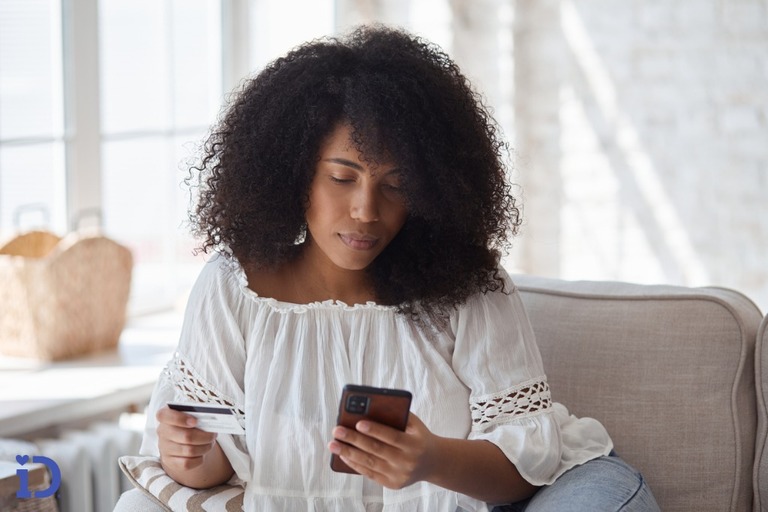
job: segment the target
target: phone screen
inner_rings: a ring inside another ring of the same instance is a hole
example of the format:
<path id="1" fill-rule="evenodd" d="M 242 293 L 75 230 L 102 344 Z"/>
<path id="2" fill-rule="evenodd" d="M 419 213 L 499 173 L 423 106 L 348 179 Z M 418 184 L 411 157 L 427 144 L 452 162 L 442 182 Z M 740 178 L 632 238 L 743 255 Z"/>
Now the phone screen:
<path id="1" fill-rule="evenodd" d="M 339 406 L 337 424 L 352 429 L 361 419 L 368 419 L 404 431 L 407 424 L 412 396 L 410 392 L 396 389 L 354 385 L 349 384 L 344 386 Z M 333 454 L 331 460 L 331 467 L 334 471 L 356 474 L 358 473 L 348 466 L 337 456 Z"/>

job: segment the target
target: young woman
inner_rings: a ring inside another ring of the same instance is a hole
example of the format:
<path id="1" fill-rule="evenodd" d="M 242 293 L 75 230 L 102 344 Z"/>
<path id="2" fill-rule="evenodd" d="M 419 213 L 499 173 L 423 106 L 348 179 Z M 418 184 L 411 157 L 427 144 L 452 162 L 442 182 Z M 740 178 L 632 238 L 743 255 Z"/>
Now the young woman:
<path id="1" fill-rule="evenodd" d="M 159 456 L 165 472 L 182 485 L 202 489 L 227 481 L 245 486 L 244 510 L 478 511 L 517 502 L 516 509 L 657 510 L 643 479 L 612 453 L 612 440 L 597 420 L 575 417 L 552 399 L 535 340 L 514 284 L 499 265 L 500 255 L 520 223 L 519 210 L 505 177 L 504 148 L 490 116 L 454 63 L 436 47 L 402 32 L 379 27 L 358 29 L 346 38 L 315 41 L 297 48 L 246 83 L 206 143 L 198 170 L 199 201 L 191 217 L 204 250 L 219 253 L 207 263 L 191 294 L 177 354 L 162 375 L 152 399 L 142 453 Z M 353 430 L 335 426 L 342 387 L 348 383 L 409 390 L 414 396 L 405 432 L 370 421 L 360 421 Z M 194 419 L 165 405 L 180 400 L 231 406 L 246 430 L 243 436 L 208 433 L 198 429 Z M 361 475 L 332 472 L 329 462 L 334 453 Z"/>

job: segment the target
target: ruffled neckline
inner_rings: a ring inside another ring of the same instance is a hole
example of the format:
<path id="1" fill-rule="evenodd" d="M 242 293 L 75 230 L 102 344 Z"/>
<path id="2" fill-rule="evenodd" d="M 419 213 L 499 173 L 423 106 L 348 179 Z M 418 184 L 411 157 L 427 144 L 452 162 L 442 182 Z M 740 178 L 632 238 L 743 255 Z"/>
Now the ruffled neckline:
<path id="1" fill-rule="evenodd" d="M 329 299 L 322 301 L 315 301 L 308 303 L 295 303 L 282 301 L 269 297 L 263 297 L 248 287 L 248 281 L 244 270 L 240 264 L 236 259 L 232 258 L 230 268 L 236 280 L 241 293 L 250 300 L 264 304 L 277 311 L 302 313 L 310 310 L 327 309 L 341 311 L 359 311 L 363 310 L 374 311 L 387 311 L 389 312 L 397 310 L 395 306 L 382 305 L 372 301 L 368 301 L 364 304 L 356 304 L 350 305 L 342 301 L 334 299 Z"/>

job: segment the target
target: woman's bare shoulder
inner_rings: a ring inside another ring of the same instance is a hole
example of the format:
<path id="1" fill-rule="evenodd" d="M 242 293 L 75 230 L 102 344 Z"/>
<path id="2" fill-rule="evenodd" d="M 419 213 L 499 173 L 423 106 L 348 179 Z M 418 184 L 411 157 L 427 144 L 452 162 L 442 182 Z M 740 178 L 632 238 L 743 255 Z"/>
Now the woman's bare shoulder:
<path id="1" fill-rule="evenodd" d="M 242 264 L 243 270 L 246 276 L 248 288 L 254 292 L 260 297 L 271 298 L 284 302 L 293 302 L 291 291 L 293 287 L 290 277 L 290 270 L 287 265 L 282 265 L 277 268 L 271 268 L 261 267 L 250 264 Z"/>

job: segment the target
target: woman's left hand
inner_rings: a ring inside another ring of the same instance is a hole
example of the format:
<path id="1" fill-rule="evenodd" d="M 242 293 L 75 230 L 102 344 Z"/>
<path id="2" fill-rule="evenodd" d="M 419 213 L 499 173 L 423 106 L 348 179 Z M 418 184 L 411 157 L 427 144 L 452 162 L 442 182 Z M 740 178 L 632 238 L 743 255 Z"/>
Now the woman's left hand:
<path id="1" fill-rule="evenodd" d="M 436 465 L 437 443 L 439 438 L 433 434 L 415 414 L 410 413 L 407 425 L 404 432 L 385 425 L 368 420 L 359 421 L 354 430 L 338 426 L 333 429 L 334 440 L 327 444 L 331 452 L 340 456 L 345 463 L 359 473 L 390 489 L 400 489 L 422 480 L 428 480 Z"/>

